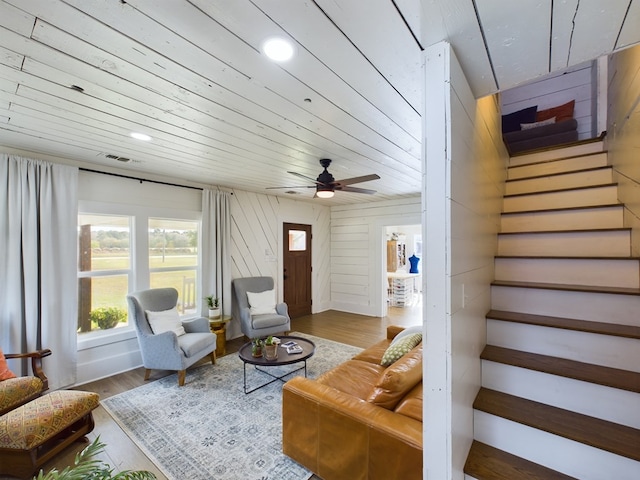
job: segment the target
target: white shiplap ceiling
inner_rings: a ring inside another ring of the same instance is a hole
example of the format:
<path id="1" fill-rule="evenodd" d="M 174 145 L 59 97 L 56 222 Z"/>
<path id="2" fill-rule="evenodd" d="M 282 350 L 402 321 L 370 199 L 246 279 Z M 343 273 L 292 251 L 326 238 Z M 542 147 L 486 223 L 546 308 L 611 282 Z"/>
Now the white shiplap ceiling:
<path id="1" fill-rule="evenodd" d="M 421 48 L 442 40 L 451 42 L 477 98 L 607 54 L 640 41 L 640 0 L 548 0 L 544 1 L 466 0 L 5 0 L 0 3 L 0 147 L 61 157 L 89 168 L 191 185 L 212 185 L 282 195 L 289 189 L 265 190 L 274 186 L 311 185 L 287 172 L 294 171 L 315 178 L 320 172 L 319 158 L 332 158 L 331 172 L 338 179 L 377 173 L 382 179 L 355 185 L 379 191 L 373 196 L 340 192 L 331 200 L 314 200 L 330 205 L 389 199 L 420 193 L 421 168 Z M 274 35 L 288 37 L 296 43 L 296 58 L 284 64 L 274 64 L 259 51 L 263 40 Z M 130 131 L 147 133 L 154 139 L 147 143 L 129 138 Z M 313 189 L 307 187 L 294 198 L 311 200 Z M 132 159 L 129 163 L 118 162 L 107 155 Z"/>

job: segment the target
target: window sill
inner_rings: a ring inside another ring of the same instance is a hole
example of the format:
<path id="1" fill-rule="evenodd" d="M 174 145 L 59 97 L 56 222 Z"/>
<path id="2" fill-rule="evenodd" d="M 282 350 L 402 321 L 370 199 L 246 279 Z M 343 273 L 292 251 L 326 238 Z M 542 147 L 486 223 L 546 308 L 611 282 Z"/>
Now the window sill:
<path id="1" fill-rule="evenodd" d="M 84 333 L 78 335 L 77 349 L 80 351 L 96 347 L 120 342 L 131 339 L 136 337 L 136 333 L 133 327 L 127 326 L 129 327 L 120 327 L 108 332 L 100 331 Z"/>

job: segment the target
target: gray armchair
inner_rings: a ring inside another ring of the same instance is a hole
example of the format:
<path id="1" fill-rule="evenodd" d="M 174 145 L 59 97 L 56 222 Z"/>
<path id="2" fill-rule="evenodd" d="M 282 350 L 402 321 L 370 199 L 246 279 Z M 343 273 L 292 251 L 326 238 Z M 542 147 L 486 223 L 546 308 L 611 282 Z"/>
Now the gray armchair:
<path id="1" fill-rule="evenodd" d="M 131 293 L 127 298 L 129 309 L 129 318 L 135 325 L 145 371 L 145 380 L 149 379 L 151 369 L 174 370 L 178 371 L 178 384 L 183 387 L 187 368 L 205 356 L 209 354 L 213 365 L 216 361 L 215 351 L 217 339 L 216 335 L 210 331 L 208 318 L 202 317 L 186 320 L 180 322 L 185 334 L 178 335 L 173 331 L 165 331 L 161 333 L 154 334 L 147 316 L 146 311 L 157 312 L 164 312 L 177 306 L 178 291 L 173 288 L 157 288 Z"/>
<path id="2" fill-rule="evenodd" d="M 279 333 L 290 331 L 290 319 L 286 303 L 276 303 L 274 313 L 256 314 L 252 315 L 247 292 L 259 293 L 274 289 L 274 282 L 272 277 L 246 277 L 232 280 L 235 315 L 240 320 L 241 330 L 244 335 L 250 338 L 262 337 Z"/>

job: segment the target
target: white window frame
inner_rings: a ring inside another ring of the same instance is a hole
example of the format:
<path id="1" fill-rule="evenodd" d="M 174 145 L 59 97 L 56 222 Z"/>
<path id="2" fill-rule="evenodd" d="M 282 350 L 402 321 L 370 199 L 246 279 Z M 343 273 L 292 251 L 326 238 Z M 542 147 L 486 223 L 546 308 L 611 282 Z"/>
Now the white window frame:
<path id="1" fill-rule="evenodd" d="M 85 200 L 79 200 L 78 205 L 78 214 L 92 214 L 126 216 L 131 217 L 130 245 L 131 255 L 130 275 L 128 285 L 128 293 L 149 288 L 149 273 L 148 222 L 149 218 L 173 219 L 177 220 L 194 221 L 198 223 L 198 247 L 201 245 L 201 212 L 187 210 L 102 202 Z M 77 334 L 79 351 L 135 338 L 136 334 L 134 325 L 129 325 L 107 331 L 96 331 Z M 198 260 L 195 274 L 199 277 L 201 273 L 201 249 L 198 248 Z M 201 299 L 198 298 L 196 311 L 200 311 L 200 305 Z M 185 319 L 195 315 L 185 315 Z M 108 273 L 113 275 L 116 271 L 110 272 Z"/>

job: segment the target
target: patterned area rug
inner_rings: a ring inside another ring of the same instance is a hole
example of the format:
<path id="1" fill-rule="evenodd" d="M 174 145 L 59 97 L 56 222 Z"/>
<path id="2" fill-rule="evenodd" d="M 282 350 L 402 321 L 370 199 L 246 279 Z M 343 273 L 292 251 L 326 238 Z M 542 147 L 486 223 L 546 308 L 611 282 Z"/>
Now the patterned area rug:
<path id="1" fill-rule="evenodd" d="M 243 363 L 235 353 L 219 358 L 216 365 L 207 364 L 188 370 L 185 386 L 177 387 L 177 373 L 101 401 L 101 403 L 127 434 L 149 457 L 169 479 L 212 480 L 301 480 L 310 478 L 311 473 L 282 453 L 281 418 L 282 382 L 276 382 L 249 394 L 243 393 Z M 316 346 L 315 354 L 307 361 L 308 377 L 313 378 L 352 357 L 362 349 L 300 333 L 291 334 L 312 339 Z M 270 378 L 247 364 L 247 383 L 250 388 L 265 382 Z M 278 367 L 281 373 L 295 369 L 297 365 Z M 287 378 L 303 374 L 302 370 Z"/>

